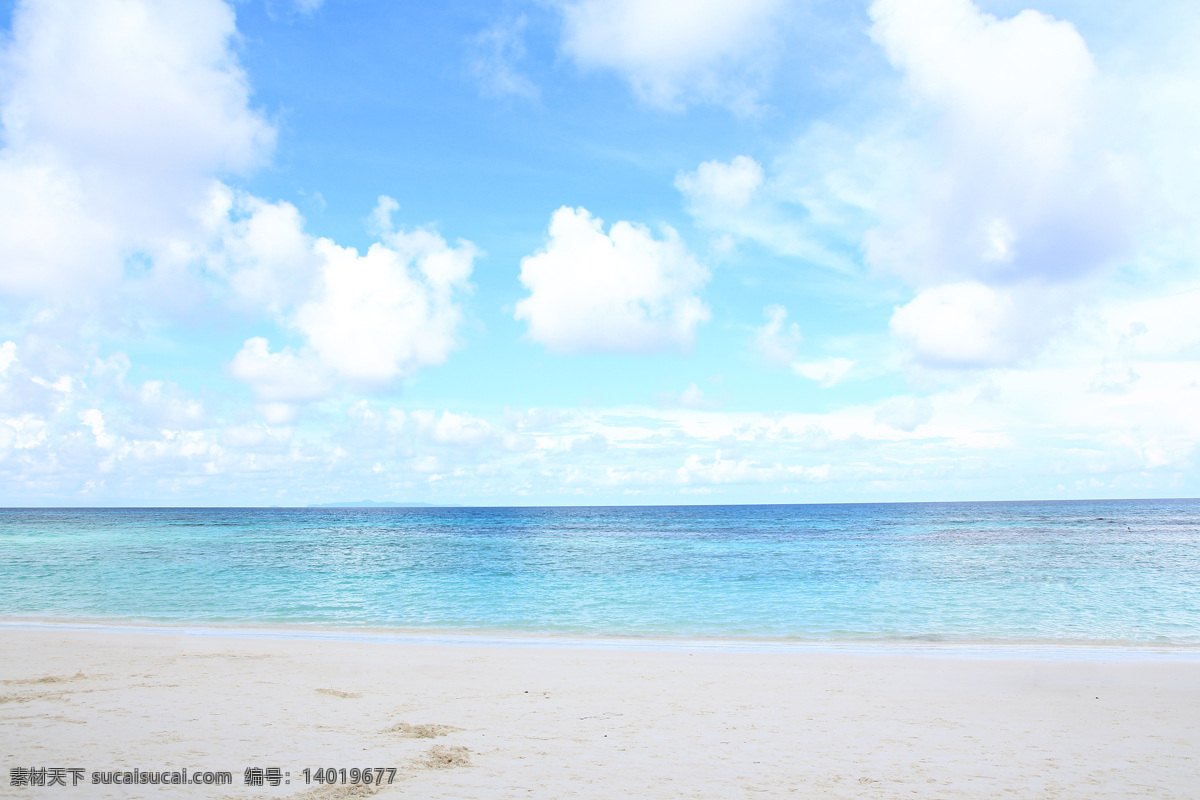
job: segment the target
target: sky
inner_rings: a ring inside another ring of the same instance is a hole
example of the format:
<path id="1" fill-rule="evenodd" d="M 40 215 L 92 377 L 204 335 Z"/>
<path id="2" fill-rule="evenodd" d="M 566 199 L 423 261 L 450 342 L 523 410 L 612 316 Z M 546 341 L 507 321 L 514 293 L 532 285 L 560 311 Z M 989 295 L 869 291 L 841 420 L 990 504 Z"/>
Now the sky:
<path id="1" fill-rule="evenodd" d="M 549 0 L 425 3 L 376 0 L 9 0 L 0 12 L 0 506 L 289 506 L 356 500 L 476 505 L 879 502 L 1200 496 L 1200 50 L 1200 7 L 1193 2 L 897 0 Z"/>

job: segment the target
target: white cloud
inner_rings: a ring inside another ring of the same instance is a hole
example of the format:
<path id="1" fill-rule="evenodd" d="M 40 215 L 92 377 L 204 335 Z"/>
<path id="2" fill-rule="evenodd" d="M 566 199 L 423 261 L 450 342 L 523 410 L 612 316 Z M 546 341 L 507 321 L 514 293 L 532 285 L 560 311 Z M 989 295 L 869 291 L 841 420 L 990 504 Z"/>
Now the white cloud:
<path id="1" fill-rule="evenodd" d="M 4 419 L 4 427 L 0 429 L 0 445 L 19 450 L 27 450 L 43 446 L 47 440 L 47 434 L 45 420 L 31 413 L 27 413 Z"/>
<path id="2" fill-rule="evenodd" d="M 801 358 L 799 353 L 803 338 L 798 323 L 787 323 L 788 310 L 780 305 L 770 305 L 762 310 L 768 322 L 755 329 L 755 345 L 760 357 L 769 365 L 790 367 L 795 374 L 818 383 L 825 389 L 836 385 L 855 373 L 861 378 L 865 375 L 878 373 L 880 368 L 879 362 L 887 359 L 876 342 L 865 347 L 860 343 L 854 348 L 866 356 L 868 363 L 866 367 L 854 359 L 841 356 L 828 356 L 817 358 Z M 842 341 L 841 346 L 843 353 L 848 342 Z"/>
<path id="3" fill-rule="evenodd" d="M 105 424 L 102 412 L 97 409 L 91 409 L 79 414 L 80 421 L 91 429 L 97 446 L 106 450 L 112 450 L 117 445 L 117 437 L 106 430 Z"/>
<path id="4" fill-rule="evenodd" d="M 926 396 L 901 395 L 814 413 L 766 413 L 671 406 L 507 411 L 502 419 L 457 409 L 401 408 L 340 398 L 322 408 L 329 424 L 293 434 L 294 405 L 263 401 L 264 425 L 205 413 L 185 391 L 151 381 L 132 389 L 138 403 L 120 408 L 124 367 L 116 357 L 43 377 L 49 388 L 25 379 L 24 360 L 12 363 L 0 401 L 0 492 L 10 503 L 34 490 L 67 500 L 91 482 L 93 495 L 105 502 L 146 502 L 171 496 L 175 502 L 308 502 L 349 497 L 488 502 L 660 502 L 677 500 L 682 489 L 703 489 L 727 502 L 983 498 L 1195 494 L 1200 421 L 1193 410 L 1200 404 L 1200 325 L 1193 292 L 1101 302 L 1084 321 L 1029 357 L 1022 367 L 951 373 L 942 387 Z M 18 383 L 35 391 L 14 411 L 7 406 Z M 297 486 L 323 487 L 316 498 Z M 129 412 L 146 409 L 140 420 Z"/>
<path id="5" fill-rule="evenodd" d="M 393 231 L 389 215 L 398 205 L 391 198 L 382 197 L 372 219 L 382 237 L 361 256 L 356 249 L 342 247 L 328 239 L 307 237 L 301 230 L 303 221 L 291 206 L 256 203 L 249 221 L 235 227 L 234 251 L 251 253 L 241 271 L 234 272 L 230 282 L 254 300 L 280 296 L 271 288 L 280 283 L 308 286 L 308 297 L 293 299 L 292 305 L 278 310 L 283 323 L 305 339 L 302 351 L 283 350 L 273 354 L 265 337 L 249 338 L 231 365 L 234 376 L 254 386 L 259 397 L 267 401 L 302 402 L 328 396 L 337 380 L 363 388 L 378 388 L 426 367 L 443 363 L 457 344 L 463 313 L 459 298 L 471 289 L 469 279 L 478 250 L 467 241 L 450 247 L 442 237 L 428 230 Z M 263 229 L 268 243 L 284 242 L 285 247 L 266 246 L 261 257 L 252 234 Z M 282 269 L 297 269 L 299 278 L 290 278 Z"/>
<path id="6" fill-rule="evenodd" d="M 694 207 L 724 211 L 743 209 L 752 201 L 764 182 L 764 172 L 760 164 L 753 159 L 740 154 L 727 163 L 713 160 L 701 163 L 693 173 L 682 172 L 676 177 L 675 185 L 685 196 Z"/>
<path id="7" fill-rule="evenodd" d="M 991 146 L 993 137 L 1007 139 L 1001 146 L 1056 165 L 1068 153 L 1085 115 L 1089 91 L 1096 69 L 1086 43 L 1072 24 L 1029 9 L 1004 20 L 982 12 L 971 0 L 875 0 L 870 9 L 872 38 L 881 45 L 890 61 L 903 72 L 908 88 L 920 101 L 933 103 L 948 116 L 948 122 L 972 138 L 984 138 Z"/>
<path id="8" fill-rule="evenodd" d="M 273 403 L 264 403 L 257 405 L 256 409 L 268 425 L 285 426 L 292 424 L 299 415 L 299 409 L 296 404 L 275 402 Z"/>
<path id="9" fill-rule="evenodd" d="M 728 458 L 718 449 L 709 459 L 696 454 L 689 455 L 677 473 L 677 482 L 685 486 L 695 484 L 706 485 L 789 482 L 798 481 L 806 482 L 823 480 L 828 476 L 829 468 L 828 464 L 817 467 L 787 466 L 780 463 L 765 463 L 747 459 Z"/>
<path id="10" fill-rule="evenodd" d="M 235 378 L 253 386 L 258 397 L 267 401 L 292 403 L 316 400 L 328 396 L 332 389 L 332 376 L 329 369 L 312 353 L 298 354 L 287 348 L 278 352 L 271 352 L 269 341 L 261 336 L 247 339 L 230 364 L 231 373 Z"/>
<path id="11" fill-rule="evenodd" d="M 901 277 L 918 296 L 896 312 L 891 329 L 917 361 L 941 367 L 995 365 L 1025 358 L 1063 325 L 1082 301 L 1094 296 L 1117 264 L 1170 260 L 1161 245 L 1194 239 L 1181 222 L 1197 218 L 1200 199 L 1184 210 L 1179 170 L 1195 161 L 1181 142 L 1195 136 L 1195 115 L 1162 113 L 1164 109 L 1185 107 L 1193 81 L 1180 74 L 1109 75 L 1102 72 L 1082 36 L 1071 23 L 1031 10 L 1003 19 L 983 12 L 969 0 L 877 0 L 870 7 L 870 33 L 896 71 L 899 88 L 892 103 L 862 118 L 859 128 L 818 122 L 767 170 L 742 155 L 729 162 L 706 162 L 675 180 L 695 221 L 718 235 L 751 240 L 808 263 L 839 271 Z M 1142 208 L 1173 202 L 1174 208 L 1157 207 L 1155 219 L 1173 230 L 1154 243 Z M 1188 260 L 1200 250 L 1193 241 L 1181 246 Z M 961 300 L 968 305 L 954 311 L 947 303 Z M 884 87 L 868 87 L 873 97 Z"/>
<path id="12" fill-rule="evenodd" d="M 1089 386 L 1089 391 L 1122 394 L 1129 392 L 1140 377 L 1132 367 L 1105 362 Z"/>
<path id="13" fill-rule="evenodd" d="M 911 347 L 920 360 L 946 366 L 988 366 L 1006 363 L 1014 357 L 1010 345 L 1012 329 L 1020 324 L 1011 296 L 975 282 L 941 286 L 921 292 L 913 301 L 895 309 L 890 324 L 892 333 Z"/>
<path id="14" fill-rule="evenodd" d="M 900 431 L 910 432 L 932 420 L 934 412 L 933 404 L 926 398 L 902 397 L 894 397 L 885 402 L 875 413 L 875 419 Z"/>
<path id="15" fill-rule="evenodd" d="M 910 348 L 913 357 L 919 362 L 938 367 L 985 367 L 1008 364 L 1028 355 L 1044 336 L 1053 318 L 1054 295 L 1042 286 L 1002 288 L 993 288 L 979 282 L 963 282 L 934 287 L 920 292 L 912 301 L 895 309 L 890 322 L 891 333 Z"/>
<path id="16" fill-rule="evenodd" d="M 342 248 L 327 240 L 319 240 L 315 251 L 324 258 L 319 292 L 296 310 L 296 325 L 322 360 L 346 379 L 368 384 L 386 383 L 424 367 L 443 363 L 458 342 L 458 329 L 463 317 L 457 294 L 469 289 L 468 281 L 476 251 L 468 242 L 452 248 L 440 236 L 426 231 L 391 234 L 386 244 L 376 243 L 361 257 L 354 248 Z"/>
<path id="17" fill-rule="evenodd" d="M 781 304 L 764 307 L 763 312 L 768 321 L 762 326 L 756 329 L 755 343 L 759 354 L 766 363 L 778 366 L 788 365 L 796 360 L 798 350 L 803 338 L 797 323 L 786 324 L 787 310 Z"/>
<path id="18" fill-rule="evenodd" d="M 17 347 L 14 341 L 5 341 L 0 347 L 0 377 L 6 377 L 9 366 L 17 360 Z"/>
<path id="19" fill-rule="evenodd" d="M 200 0 L 183 4 L 137 0 L 102 0 L 81 4 L 58 0 L 36 0 L 16 6 L 12 35 L 3 55 L 6 71 L 1 112 L 5 145 L 0 154 L 0 291 L 26 295 L 80 295 L 121 275 L 125 258 L 138 250 L 150 250 L 194 227 L 193 214 L 216 174 L 245 171 L 260 163 L 273 145 L 274 129 L 249 106 L 249 87 L 229 43 L 235 34 L 233 10 L 218 0 Z"/>
<path id="20" fill-rule="evenodd" d="M 286 452 L 294 430 L 287 428 L 272 427 L 258 423 L 251 424 L 229 425 L 222 430 L 220 439 L 222 445 L 234 449 L 262 452 Z"/>
<path id="21" fill-rule="evenodd" d="M 709 405 L 710 401 L 706 400 L 703 392 L 694 382 L 689 384 L 679 396 L 679 401 L 680 405 L 686 408 L 703 408 Z"/>
<path id="22" fill-rule="evenodd" d="M 705 392 L 694 382 L 687 385 L 681 392 L 664 392 L 657 395 L 663 406 L 693 409 L 718 409 L 722 404 L 720 400 L 706 396 Z"/>
<path id="23" fill-rule="evenodd" d="M 167 427 L 177 429 L 194 429 L 202 427 L 207 421 L 203 403 L 180 389 L 161 380 L 153 380 L 144 382 L 138 393 L 138 398 L 142 411 L 157 428 Z"/>
<path id="24" fill-rule="evenodd" d="M 911 152 L 919 168 L 906 203 L 895 197 L 882 209 L 882 222 L 866 239 L 868 263 L 924 284 L 965 277 L 988 281 L 1023 279 L 1066 280 L 1097 272 L 1127 253 L 1133 233 L 1138 189 L 1129 160 L 1106 148 L 1097 109 L 1098 73 L 1087 45 L 1072 24 L 1029 10 L 1003 20 L 984 13 L 968 0 L 876 0 L 870 11 L 874 23 L 870 33 L 902 75 L 915 114 L 932 113 L 934 123 Z"/>
<path id="25" fill-rule="evenodd" d="M 228 369 L 256 390 L 257 422 L 229 398 L 212 403 L 194 368 L 129 385 L 130 360 L 94 335 L 91 317 L 55 306 L 15 314 L 0 349 L 0 500 L 111 503 L 288 503 L 367 496 L 452 502 L 672 502 L 689 490 L 736 502 L 1196 494 L 1200 430 L 1200 315 L 1196 315 L 1197 188 L 1195 54 L 1185 75 L 1161 61 L 1162 74 L 1105 74 L 1147 57 L 1093 56 L 1070 26 L 1035 13 L 994 20 L 964 2 L 877 3 L 875 34 L 897 71 L 891 107 L 861 120 L 862 130 L 815 124 L 798 144 L 774 158 L 705 161 L 675 181 L 698 225 L 833 269 L 861 272 L 864 235 L 875 272 L 902 276 L 913 296 L 893 311 L 890 332 L 920 365 L 964 370 L 909 370 L 919 390 L 815 413 L 722 412 L 692 383 L 655 408 L 403 409 L 341 392 L 387 384 L 444 360 L 459 338 L 475 249 L 428 231 L 396 232 L 389 221 L 398 204 L 383 197 L 371 219 L 378 244 L 358 252 L 308 233 L 298 209 L 213 184 L 225 172 L 250 169 L 269 149 L 271 129 L 248 105 L 249 93 L 230 49 L 233 15 L 224 4 L 199 0 L 190 6 L 106 0 L 88 5 L 30 1 L 17 8 L 0 108 L 5 126 L 0 202 L 0 291 L 30 294 L 80 290 L 119 276 L 129 253 L 206 267 L 207 290 L 261 314 L 234 323 L 255 326 Z M 670 349 L 688 346 L 708 312 L 698 298 L 708 276 L 674 235 L 620 222 L 608 231 L 583 210 L 563 209 L 563 228 L 521 266 L 529 294 L 518 308 L 533 340 L 564 351 Z M 673 108 L 701 100 L 732 103 L 756 85 L 755 56 L 714 49 L 676 72 L 667 46 L 662 69 L 650 77 L 659 54 L 613 56 L 592 65 L 644 83 L 646 100 Z M 881 334 L 822 339 L 838 357 L 806 356 L 783 307 L 769 307 L 755 338 L 763 356 L 825 386 L 880 372 Z M 99 44 L 94 75 L 71 65 L 78 25 L 93 25 L 137 66 L 128 70 Z M 294 430 L 301 404 L 320 399 L 320 418 Z M 1138 253 L 1104 289 L 1107 264 Z M 1147 199 L 1145 216 L 1123 215 L 1131 200 Z M 134 37 L 142 23 L 161 54 Z M 185 45 L 208 37 L 208 54 Z M 141 324 L 131 303 L 116 310 Z M 851 126 L 860 107 L 837 115 Z"/>
<path id="26" fill-rule="evenodd" d="M 563 3 L 563 51 L 583 68 L 613 70 L 625 78 L 642 101 L 664 108 L 678 109 L 691 100 L 718 102 L 741 112 L 753 111 L 757 102 L 756 91 L 771 63 L 777 26 L 789 4 L 786 0 L 694 0 L 686 4 L 670 0 L 573 0 Z"/>
<path id="27" fill-rule="evenodd" d="M 253 307 L 263 307 L 278 315 L 285 308 L 303 301 L 310 296 L 321 266 L 321 258 L 314 248 L 313 238 L 304 232 L 304 220 L 295 206 L 286 202 L 269 203 L 246 193 L 235 192 L 221 183 L 211 189 L 204 215 L 205 227 L 212 241 L 207 258 L 209 268 L 224 277 L 238 298 Z"/>
<path id="28" fill-rule="evenodd" d="M 469 64 L 471 73 L 479 83 L 481 93 L 488 97 L 500 97 L 512 95 L 535 100 L 539 94 L 538 89 L 528 77 L 520 72 L 516 65 L 525 55 L 523 31 L 528 21 L 523 15 L 509 22 L 498 22 L 480 33 L 473 40 L 474 51 Z"/>
<path id="29" fill-rule="evenodd" d="M 515 305 L 515 318 L 528 322 L 528 338 L 554 351 L 566 353 L 594 351 L 637 352 L 684 349 L 691 345 L 698 325 L 708 320 L 711 313 L 695 293 L 707 282 L 710 273 L 692 256 L 673 229 L 665 227 L 660 241 L 644 226 L 622 221 L 614 224 L 606 235 L 602 220 L 593 217 L 586 209 L 562 207 L 552 215 L 547 246 L 535 254 L 522 259 L 520 281 L 531 293 Z"/>
<path id="30" fill-rule="evenodd" d="M 386 236 L 394 230 L 392 215 L 401 208 L 397 200 L 387 195 L 380 195 L 374 208 L 368 218 L 369 231 L 373 234 L 379 236 Z"/>
<path id="31" fill-rule="evenodd" d="M 260 165 L 273 147 L 274 129 L 249 105 L 250 89 L 231 45 L 236 36 L 233 9 L 218 0 L 182 4 L 147 0 L 100 0 L 82 5 L 55 0 L 33 0 L 18 7 L 5 53 L 6 79 L 1 107 L 5 147 L 0 153 L 0 292 L 49 297 L 112 297 L 94 290 L 118 284 L 132 259 L 151 268 L 144 288 L 127 279 L 119 291 L 166 303 L 195 303 L 200 292 L 229 293 L 236 305 L 263 311 L 300 342 L 273 353 L 265 336 L 251 337 L 233 359 L 230 373 L 254 386 L 262 415 L 277 423 L 295 417 L 297 404 L 328 396 L 342 383 L 372 389 L 442 360 L 455 344 L 462 313 L 459 303 L 477 251 L 467 242 L 451 246 L 433 232 L 392 230 L 386 201 L 375 214 L 381 241 L 363 255 L 307 233 L 297 208 L 286 202 L 271 203 L 225 186 L 216 178 Z M 199 425 L 203 410 L 165 390 L 161 398 L 125 398 L 142 406 L 138 416 L 182 429 Z M 112 314 L 139 326 L 145 319 L 144 303 Z"/>
<path id="32" fill-rule="evenodd" d="M 496 438 L 496 433 L 487 421 L 467 414 L 460 414 L 449 411 L 445 411 L 434 421 L 432 414 L 420 417 L 420 412 L 413 412 L 423 430 L 433 442 L 443 445 L 477 447 L 490 442 Z"/>
<path id="33" fill-rule="evenodd" d="M 855 364 L 853 360 L 842 357 L 831 357 L 819 359 L 793 362 L 791 366 L 796 374 L 818 383 L 824 388 L 829 388 L 837 384 L 846 378 Z"/>
<path id="34" fill-rule="evenodd" d="M 891 159 L 859 151 L 846 160 L 845 169 L 837 174 L 804 177 L 822 182 L 821 191 L 812 191 L 795 173 L 814 170 L 814 162 L 830 170 L 832 158 L 815 159 L 809 153 L 798 159 L 783 160 L 784 170 L 768 179 L 762 166 L 752 158 L 740 154 L 727 162 L 705 161 L 692 172 L 680 171 L 673 183 L 683 196 L 687 210 L 699 226 L 718 234 L 717 242 L 757 241 L 780 253 L 829 269 L 846 272 L 855 272 L 856 246 L 840 248 L 854 252 L 842 253 L 824 242 L 841 233 L 846 224 L 847 208 L 855 215 L 861 215 L 862 190 L 852 185 L 854 179 L 877 181 L 883 173 L 878 164 L 889 164 Z M 804 144 L 815 147 L 815 141 Z"/>

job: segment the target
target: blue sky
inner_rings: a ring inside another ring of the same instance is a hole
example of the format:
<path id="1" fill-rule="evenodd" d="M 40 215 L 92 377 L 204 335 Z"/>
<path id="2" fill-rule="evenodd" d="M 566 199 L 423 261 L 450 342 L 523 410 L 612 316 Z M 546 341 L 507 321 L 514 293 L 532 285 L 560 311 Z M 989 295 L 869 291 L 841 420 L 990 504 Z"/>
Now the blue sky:
<path id="1" fill-rule="evenodd" d="M 843 3 L 795 0 L 562 0 L 428 4 L 339 0 L 31 1 L 5 4 L 0 100 L 0 502 L 10 505 L 289 505 L 363 499 L 480 504 L 790 502 L 1197 496 L 1200 393 L 1200 103 L 1199 13 L 1192 3 L 894 1 Z"/>

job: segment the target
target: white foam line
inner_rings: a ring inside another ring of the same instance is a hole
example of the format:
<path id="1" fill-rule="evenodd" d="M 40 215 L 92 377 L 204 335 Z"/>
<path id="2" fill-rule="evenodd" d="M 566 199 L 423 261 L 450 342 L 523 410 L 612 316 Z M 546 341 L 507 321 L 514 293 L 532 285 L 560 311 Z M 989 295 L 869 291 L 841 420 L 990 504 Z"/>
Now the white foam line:
<path id="1" fill-rule="evenodd" d="M 1200 660 L 1200 645 L 1129 642 L 1046 641 L 1028 642 L 998 641 L 920 641 L 897 639 L 811 639 L 713 637 L 611 636 L 507 632 L 369 628 L 335 628 L 297 625 L 265 627 L 242 625 L 165 624 L 33 619 L 0 619 L 0 629 L 167 635 L 223 638 L 312 640 L 440 646 L 484 646 L 676 651 L 688 652 L 837 653 L 874 656 L 906 656 L 993 659 L 1102 660 L 1171 659 Z"/>

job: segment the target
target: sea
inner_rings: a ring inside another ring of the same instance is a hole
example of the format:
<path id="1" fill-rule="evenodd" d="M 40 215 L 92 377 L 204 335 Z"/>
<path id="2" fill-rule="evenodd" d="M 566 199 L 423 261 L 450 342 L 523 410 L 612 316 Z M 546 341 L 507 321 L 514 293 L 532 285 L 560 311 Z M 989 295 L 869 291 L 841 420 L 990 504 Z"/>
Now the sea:
<path id="1" fill-rule="evenodd" d="M 260 509 L 256 508 L 0 509 L 0 621 L 300 627 L 324 630 L 391 630 L 486 634 L 836 642 L 889 641 L 1200 645 L 1200 500 L 1133 501 L 606 507 Z"/>

